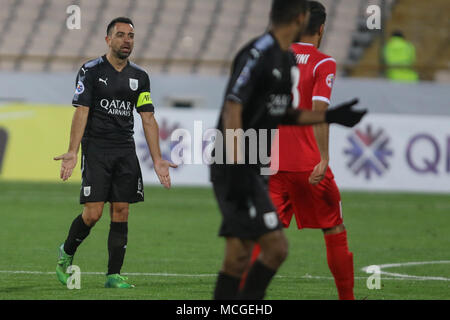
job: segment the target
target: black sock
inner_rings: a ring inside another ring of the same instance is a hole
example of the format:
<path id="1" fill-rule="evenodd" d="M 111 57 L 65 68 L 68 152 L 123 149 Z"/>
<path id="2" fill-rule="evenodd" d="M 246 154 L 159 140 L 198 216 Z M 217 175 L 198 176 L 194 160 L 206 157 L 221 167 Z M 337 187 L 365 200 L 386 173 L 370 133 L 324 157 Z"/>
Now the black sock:
<path id="1" fill-rule="evenodd" d="M 242 300 L 261 300 L 265 297 L 265 292 L 271 280 L 275 274 L 277 270 L 273 270 L 264 265 L 261 261 L 257 260 L 253 265 L 249 271 L 247 277 L 245 285 L 243 289 L 239 294 L 238 298 Z"/>
<path id="2" fill-rule="evenodd" d="M 128 226 L 128 222 L 111 222 L 110 226 L 110 230 L 108 240 L 108 250 L 109 254 L 108 271 L 107 275 L 114 274 L 119 274 L 123 264 L 126 248 L 127 242 Z"/>
<path id="3" fill-rule="evenodd" d="M 89 235 L 91 228 L 85 224 L 82 218 L 81 214 L 75 218 L 70 227 L 69 231 L 68 236 L 64 244 L 64 250 L 66 254 L 70 255 L 74 255 L 78 247 L 87 236 Z"/>
<path id="4" fill-rule="evenodd" d="M 219 272 L 214 293 L 214 300 L 229 300 L 236 299 L 241 279 L 224 273 L 223 272 Z"/>

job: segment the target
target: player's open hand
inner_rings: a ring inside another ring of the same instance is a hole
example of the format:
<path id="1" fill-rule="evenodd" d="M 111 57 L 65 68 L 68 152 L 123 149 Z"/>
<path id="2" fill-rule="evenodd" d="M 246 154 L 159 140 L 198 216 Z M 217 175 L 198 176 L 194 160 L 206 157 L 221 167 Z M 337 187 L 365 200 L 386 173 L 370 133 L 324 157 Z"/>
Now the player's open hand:
<path id="1" fill-rule="evenodd" d="M 56 161 L 62 160 L 60 174 L 60 178 L 64 181 L 66 181 L 72 174 L 73 170 L 75 167 L 77 163 L 77 154 L 73 152 L 68 152 L 66 153 L 61 155 L 53 158 Z"/>
<path id="2" fill-rule="evenodd" d="M 351 108 L 355 105 L 359 103 L 359 99 L 355 98 L 353 100 L 345 102 L 331 109 L 326 112 L 326 122 L 331 123 L 335 123 L 340 124 L 347 127 L 352 127 L 361 121 L 362 117 L 367 113 L 367 110 L 355 110 Z"/>
<path id="3" fill-rule="evenodd" d="M 171 186 L 170 174 L 169 173 L 169 168 L 177 168 L 178 166 L 166 160 L 161 159 L 161 160 L 155 162 L 154 168 L 157 175 L 159 179 L 161 184 L 166 188 L 169 189 Z"/>
<path id="4" fill-rule="evenodd" d="M 309 183 L 313 185 L 316 185 L 320 183 L 324 178 L 327 171 L 328 165 L 328 161 L 324 160 L 323 160 L 320 162 L 314 168 L 314 169 L 309 177 Z"/>

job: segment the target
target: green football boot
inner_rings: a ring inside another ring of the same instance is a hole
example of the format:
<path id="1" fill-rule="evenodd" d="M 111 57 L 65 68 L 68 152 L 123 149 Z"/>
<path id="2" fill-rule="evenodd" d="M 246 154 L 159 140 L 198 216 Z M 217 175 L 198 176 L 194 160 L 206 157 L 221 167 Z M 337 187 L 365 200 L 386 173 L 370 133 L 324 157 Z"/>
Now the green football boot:
<path id="1" fill-rule="evenodd" d="M 61 245 L 58 250 L 59 257 L 58 258 L 56 270 L 56 274 L 58 279 L 63 285 L 67 285 L 67 282 L 71 274 L 67 273 L 67 269 L 71 264 L 72 266 L 73 257 L 65 253 L 64 248 L 64 244 L 61 244 Z"/>
<path id="2" fill-rule="evenodd" d="M 110 274 L 112 275 L 107 275 L 107 279 L 105 283 L 105 288 L 134 288 L 135 286 L 131 284 L 127 283 L 128 278 L 120 275 L 121 274 Z"/>

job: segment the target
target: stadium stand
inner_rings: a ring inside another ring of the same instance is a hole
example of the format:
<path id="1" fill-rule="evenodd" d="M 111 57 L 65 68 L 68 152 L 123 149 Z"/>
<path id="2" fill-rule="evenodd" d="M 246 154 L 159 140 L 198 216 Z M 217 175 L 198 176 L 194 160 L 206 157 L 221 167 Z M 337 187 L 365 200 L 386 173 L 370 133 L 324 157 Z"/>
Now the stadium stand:
<path id="1" fill-rule="evenodd" d="M 7 0 L 3 11 L 4 25 L 17 36 L 7 41 L 0 41 L 1 67 L 5 70 L 48 71 L 67 71 L 76 69 L 82 61 L 94 57 L 105 50 L 104 37 L 104 26 L 113 18 L 120 15 L 131 16 L 137 26 L 135 60 L 139 63 L 151 65 L 152 72 L 185 73 L 205 73 L 222 74 L 228 71 L 229 63 L 238 48 L 251 38 L 265 31 L 271 0 L 174 0 L 170 1 L 154 0 L 99 0 L 95 1 L 81 0 L 77 1 L 57 0 Z M 334 24 L 328 38 L 333 39 L 333 34 L 353 29 L 352 21 L 356 19 L 355 5 L 337 5 L 338 1 L 326 0 L 325 4 L 330 12 L 337 12 L 329 15 L 331 20 L 336 17 L 345 22 Z M 66 9 L 71 3 L 81 7 L 82 25 L 80 30 L 68 30 L 65 25 Z M 345 41 L 325 41 L 327 50 L 339 60 L 344 57 L 350 38 Z M 360 0 L 347 0 L 356 3 Z"/>
<path id="2" fill-rule="evenodd" d="M 419 72 L 421 80 L 433 80 L 450 83 L 450 38 L 449 40 L 450 21 L 447 16 L 450 9 L 450 2 L 447 0 L 430 0 L 425 2 L 410 0 L 397 0 L 391 9 L 392 11 L 391 19 L 387 20 L 385 30 L 386 38 L 390 35 L 393 30 L 402 30 L 408 40 L 412 42 L 416 48 L 417 59 L 415 69 Z M 383 45 L 380 37 L 373 37 L 374 42 L 369 38 L 369 44 L 366 43 L 367 49 L 364 51 L 361 59 L 355 63 L 355 67 L 350 70 L 349 75 L 360 77 L 379 77 L 383 70 L 382 61 L 378 58 Z"/>
<path id="3" fill-rule="evenodd" d="M 183 74 L 190 73 L 221 75 L 228 73 L 230 62 L 240 46 L 266 30 L 271 0 L 81 0 L 2 0 L 2 9 L 0 13 L 0 23 L 3 31 L 0 35 L 0 66 L 1 70 L 26 71 L 75 71 L 82 62 L 105 52 L 105 30 L 108 22 L 118 16 L 130 16 L 136 25 L 136 42 L 132 59 L 155 73 Z M 380 4 L 382 0 L 322 0 L 328 11 L 327 29 L 322 44 L 322 51 L 334 57 L 338 63 L 338 71 L 345 70 L 344 74 L 359 75 L 358 66 L 371 64 L 371 70 L 379 68 L 377 58 L 377 32 L 367 32 L 365 25 L 366 14 L 364 9 L 371 4 Z M 78 5 L 81 9 L 81 30 L 69 30 L 66 26 L 66 20 L 69 15 L 66 10 L 69 5 Z M 412 0 L 398 0 L 397 12 L 416 12 L 413 21 L 423 18 L 418 13 L 428 10 L 408 9 L 408 3 Z M 443 80 L 447 78 L 448 54 L 440 59 L 441 70 L 435 70 Z M 407 16 L 396 24 L 412 33 L 414 29 L 406 25 L 408 21 Z M 448 0 L 430 0 L 437 3 L 448 6 Z M 394 0 L 387 0 L 388 13 Z M 438 19 L 441 24 L 445 15 Z M 442 34 L 448 36 L 443 28 Z M 5 37 L 13 33 L 14 37 Z M 430 24 L 434 18 L 430 16 Z M 436 45 L 445 47 L 443 43 Z"/>

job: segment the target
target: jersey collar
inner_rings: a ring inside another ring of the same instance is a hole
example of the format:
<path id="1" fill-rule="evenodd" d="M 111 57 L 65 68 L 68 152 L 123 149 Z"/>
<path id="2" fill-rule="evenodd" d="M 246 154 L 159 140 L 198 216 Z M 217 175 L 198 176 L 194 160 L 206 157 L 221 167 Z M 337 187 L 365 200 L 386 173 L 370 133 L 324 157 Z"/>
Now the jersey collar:
<path id="1" fill-rule="evenodd" d="M 267 34 L 269 34 L 273 39 L 278 48 L 278 49 L 284 51 L 281 48 L 281 47 L 277 39 L 273 33 L 271 32 L 273 31 L 268 31 Z"/>
<path id="2" fill-rule="evenodd" d="M 125 67 L 121 70 L 123 71 L 117 71 L 112 65 L 109 61 L 106 56 L 106 54 L 102 56 L 102 58 L 105 62 L 114 72 L 119 73 L 123 72 L 130 64 L 129 58 L 128 60 L 127 58 L 127 63 Z"/>

